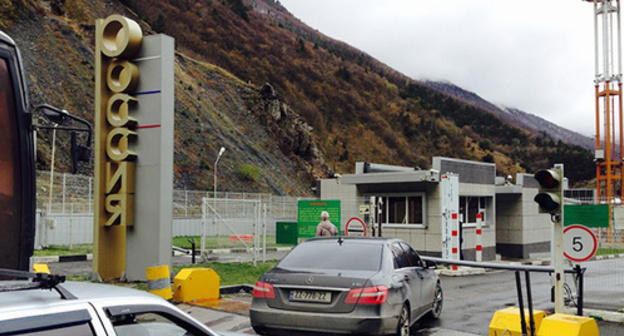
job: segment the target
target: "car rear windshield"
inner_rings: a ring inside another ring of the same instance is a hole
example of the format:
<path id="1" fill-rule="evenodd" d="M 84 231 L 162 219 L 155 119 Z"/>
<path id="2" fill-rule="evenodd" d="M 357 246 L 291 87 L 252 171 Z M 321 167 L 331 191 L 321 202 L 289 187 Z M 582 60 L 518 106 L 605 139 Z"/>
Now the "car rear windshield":
<path id="1" fill-rule="evenodd" d="M 378 271 L 381 266 L 382 245 L 378 244 L 344 241 L 340 243 L 336 240 L 328 240 L 309 242 L 299 245 L 290 252 L 276 267 L 287 269 L 326 269 L 347 270 Z"/>

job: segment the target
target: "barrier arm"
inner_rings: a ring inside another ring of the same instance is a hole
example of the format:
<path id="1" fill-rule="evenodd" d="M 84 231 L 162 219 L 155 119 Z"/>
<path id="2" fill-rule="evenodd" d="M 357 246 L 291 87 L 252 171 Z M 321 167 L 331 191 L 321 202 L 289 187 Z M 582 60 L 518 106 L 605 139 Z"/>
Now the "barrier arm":
<path id="1" fill-rule="evenodd" d="M 459 260 L 454 260 L 425 256 L 421 256 L 421 260 L 433 262 L 437 264 L 462 266 L 480 268 L 506 270 L 545 273 L 554 273 L 554 267 L 546 266 L 522 265 L 511 265 L 496 263 L 489 263 Z M 564 269 L 564 273 L 573 274 L 577 277 L 578 281 L 577 293 L 578 297 L 577 310 L 577 315 L 582 317 L 583 305 L 583 276 L 586 270 L 585 266 L 572 268 Z"/>

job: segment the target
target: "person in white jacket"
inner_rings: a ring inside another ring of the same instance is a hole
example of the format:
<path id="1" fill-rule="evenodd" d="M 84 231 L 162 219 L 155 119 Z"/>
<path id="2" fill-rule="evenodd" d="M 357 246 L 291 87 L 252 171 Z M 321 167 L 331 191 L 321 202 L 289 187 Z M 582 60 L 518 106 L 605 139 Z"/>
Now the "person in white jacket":
<path id="1" fill-rule="evenodd" d="M 338 235 L 338 232 L 336 226 L 329 221 L 329 214 L 327 211 L 323 211 L 322 213 L 321 211 L 321 221 L 317 226 L 316 231 L 316 235 L 317 237 L 322 236 L 334 236 Z"/>

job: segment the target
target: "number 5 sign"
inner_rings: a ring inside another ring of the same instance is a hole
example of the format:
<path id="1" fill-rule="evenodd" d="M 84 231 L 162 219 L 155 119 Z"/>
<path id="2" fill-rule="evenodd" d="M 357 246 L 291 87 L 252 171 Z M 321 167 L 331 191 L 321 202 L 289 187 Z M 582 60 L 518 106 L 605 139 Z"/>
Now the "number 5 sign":
<path id="1" fill-rule="evenodd" d="M 585 226 L 579 225 L 572 225 L 564 228 L 564 253 L 565 257 L 574 262 L 581 262 L 589 260 L 595 255 L 597 248 L 597 240 L 593 232 Z"/>

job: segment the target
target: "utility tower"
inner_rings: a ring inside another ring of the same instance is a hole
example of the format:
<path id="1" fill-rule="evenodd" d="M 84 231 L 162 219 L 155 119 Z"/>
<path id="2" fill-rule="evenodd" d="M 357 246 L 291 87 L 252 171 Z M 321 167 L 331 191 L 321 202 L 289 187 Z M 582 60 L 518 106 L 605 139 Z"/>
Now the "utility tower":
<path id="1" fill-rule="evenodd" d="M 596 116 L 596 149 L 595 153 L 596 169 L 596 188 L 598 201 L 612 205 L 616 197 L 624 200 L 624 189 L 622 185 L 624 173 L 623 155 L 624 149 L 622 107 L 622 80 L 620 0 L 584 0 L 593 3 L 594 9 L 595 59 L 595 94 Z M 608 232 L 611 241 L 611 214 L 610 216 L 610 226 Z"/>

